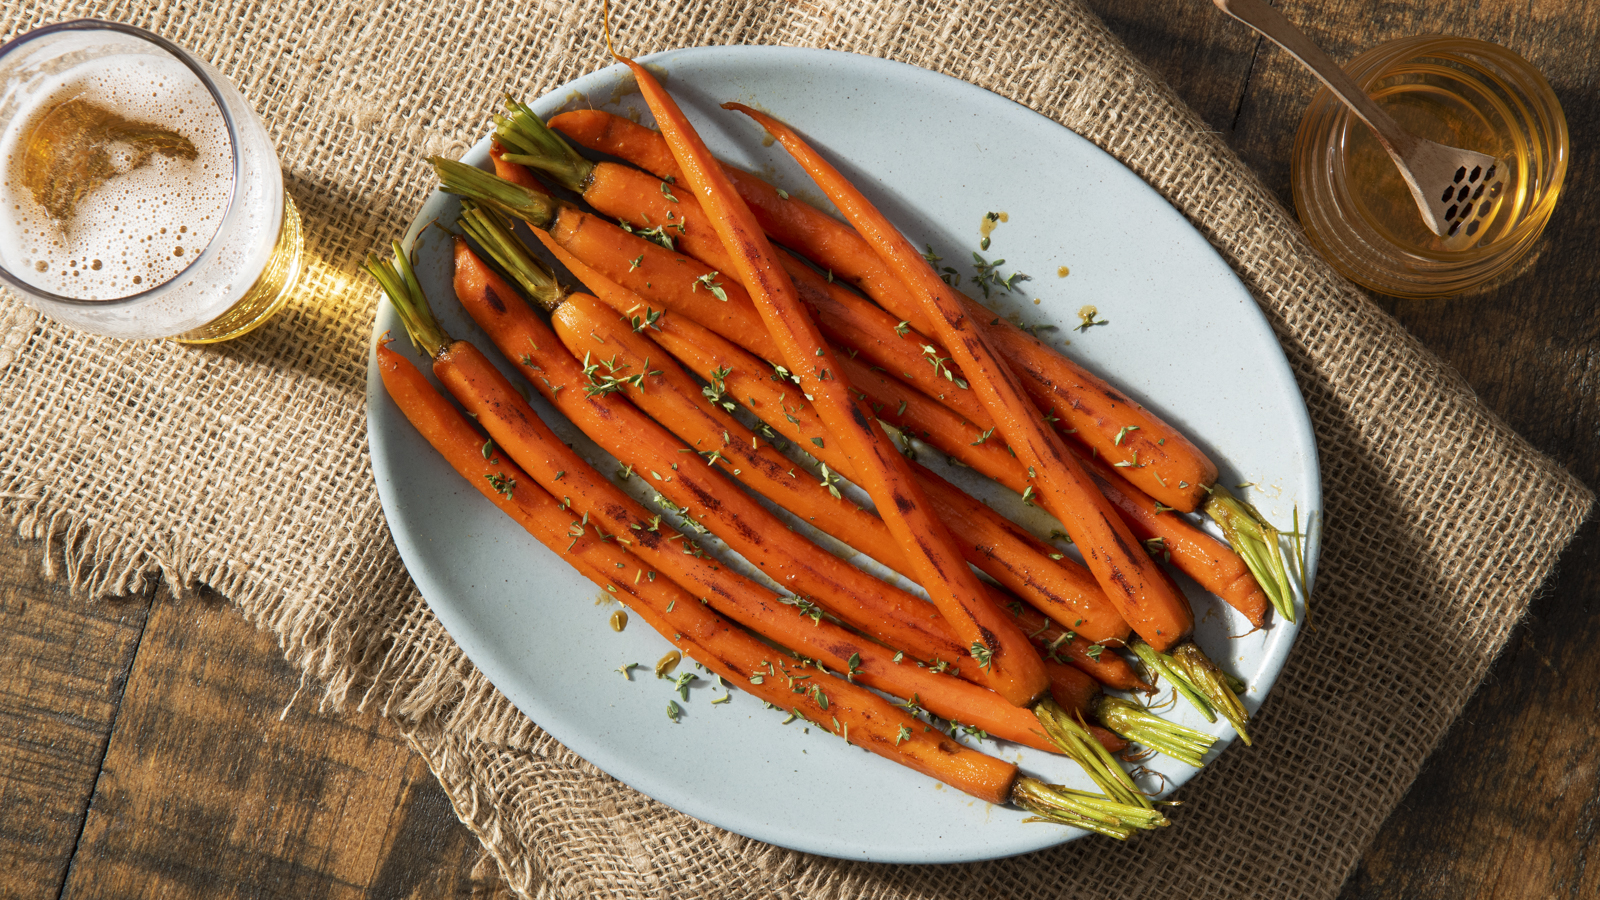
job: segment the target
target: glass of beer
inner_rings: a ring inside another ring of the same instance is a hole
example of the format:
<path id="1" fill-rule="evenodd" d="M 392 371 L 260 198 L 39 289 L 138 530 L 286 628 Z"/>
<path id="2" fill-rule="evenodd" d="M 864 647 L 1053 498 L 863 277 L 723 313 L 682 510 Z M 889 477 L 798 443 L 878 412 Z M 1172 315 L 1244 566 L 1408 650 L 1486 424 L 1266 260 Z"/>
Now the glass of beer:
<path id="1" fill-rule="evenodd" d="M 285 194 L 275 151 L 263 124 L 233 85 L 210 66 L 163 38 L 130 25 L 81 19 L 45 27 L 20 36 L 0 48 L 0 161 L 5 165 L 0 223 L 0 277 L 30 305 L 62 323 L 97 334 L 126 339 L 164 338 L 203 344 L 238 337 L 259 325 L 284 304 L 300 270 L 302 242 L 299 215 Z"/>

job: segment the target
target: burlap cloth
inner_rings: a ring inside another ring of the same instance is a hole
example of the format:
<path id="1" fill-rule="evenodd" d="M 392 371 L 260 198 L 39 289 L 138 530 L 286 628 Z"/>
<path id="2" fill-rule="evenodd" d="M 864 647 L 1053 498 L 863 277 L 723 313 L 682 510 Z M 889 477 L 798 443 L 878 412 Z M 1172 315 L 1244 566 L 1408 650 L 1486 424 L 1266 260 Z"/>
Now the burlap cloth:
<path id="1" fill-rule="evenodd" d="M 363 408 L 365 353 L 378 292 L 357 272 L 359 258 L 401 231 L 432 185 L 419 157 L 458 154 L 479 136 L 502 88 L 533 95 L 602 65 L 599 0 L 542 0 L 520 8 L 455 0 L 391 3 L 302 0 L 206 7 L 117 1 L 5 8 L 4 35 L 84 14 L 138 23 L 197 51 L 242 86 L 271 129 L 307 227 L 311 282 L 285 313 L 255 335 L 216 349 L 99 340 L 65 330 L 8 299 L 0 300 L 0 505 L 24 536 L 45 538 L 72 587 L 89 597 L 129 593 L 158 573 L 181 592 L 205 582 L 230 598 L 339 704 L 376 705 L 397 721 L 516 889 L 538 898 L 1331 897 L 1481 677 L 1590 506 L 1591 494 L 1486 411 L 1467 385 L 1317 258 L 1287 213 L 1215 135 L 1075 1 L 807 0 L 803 2 L 619 2 L 614 18 L 632 53 L 713 43 L 783 43 L 883 55 L 966 79 L 1049 115 L 1108 150 L 1156 186 L 1209 237 L 1259 299 L 1284 345 L 1311 412 L 1321 453 L 1326 522 L 1315 626 L 1303 634 L 1259 719 L 1257 747 L 1232 751 L 1188 788 L 1174 828 L 1123 845 L 1097 838 L 1022 858 L 941 868 L 844 863 L 765 846 L 686 818 L 607 778 L 522 717 L 465 659 L 412 586 L 389 539 L 368 467 Z"/>

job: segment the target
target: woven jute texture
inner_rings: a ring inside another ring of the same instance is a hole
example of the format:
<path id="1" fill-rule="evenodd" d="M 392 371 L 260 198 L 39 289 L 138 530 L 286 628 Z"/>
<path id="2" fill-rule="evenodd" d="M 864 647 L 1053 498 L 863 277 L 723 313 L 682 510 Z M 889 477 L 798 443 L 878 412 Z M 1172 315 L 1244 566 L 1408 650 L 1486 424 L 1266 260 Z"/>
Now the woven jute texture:
<path id="1" fill-rule="evenodd" d="M 1282 207 L 1209 130 L 1074 0 L 711 2 L 617 2 L 613 19 L 632 53 L 723 42 L 805 45 L 890 57 L 973 82 L 1049 115 L 1103 147 L 1157 187 L 1214 243 L 1257 297 L 1285 347 L 1315 423 L 1327 501 L 1315 629 L 1304 632 L 1257 724 L 1258 746 L 1232 751 L 1187 789 L 1175 827 L 1122 845 L 1097 838 L 1015 860 L 944 867 L 856 865 L 775 849 L 688 819 L 608 779 L 520 715 L 464 658 L 413 588 L 388 537 L 367 462 L 363 408 L 364 357 L 378 293 L 357 271 L 359 258 L 402 230 L 432 184 L 419 161 L 426 154 L 457 155 L 479 136 L 502 89 L 533 96 L 603 64 L 599 0 L 539 0 L 515 7 L 463 1 L 292 0 L 271 4 L 117 3 L 6 7 L 0 31 L 9 36 L 53 20 L 89 15 L 138 23 L 198 52 L 243 87 L 273 133 L 308 231 L 309 283 L 287 311 L 256 334 L 216 349 L 104 341 L 69 332 L 7 299 L 0 302 L 0 504 L 25 536 L 46 538 L 59 573 L 86 597 L 123 594 L 158 576 L 183 592 L 205 582 L 229 597 L 339 704 L 376 706 L 397 720 L 516 889 L 538 898 L 1330 897 L 1472 691 L 1592 502 L 1590 493 L 1486 412 L 1463 382 L 1316 258 Z"/>

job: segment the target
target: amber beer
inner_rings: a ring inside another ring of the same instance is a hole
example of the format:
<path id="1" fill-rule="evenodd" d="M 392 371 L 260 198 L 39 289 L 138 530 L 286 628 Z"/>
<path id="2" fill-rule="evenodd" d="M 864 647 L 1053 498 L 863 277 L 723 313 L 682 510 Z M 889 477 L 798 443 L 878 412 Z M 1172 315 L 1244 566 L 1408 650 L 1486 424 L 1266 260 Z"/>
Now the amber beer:
<path id="1" fill-rule="evenodd" d="M 299 272 L 302 244 L 298 214 L 285 195 L 274 149 L 260 121 L 231 84 L 211 68 L 158 36 L 118 23 L 83 20 L 45 27 L 0 47 L 0 162 L 5 166 L 0 211 L 0 275 L 31 305 L 68 325 L 114 337 L 210 342 L 236 337 L 259 325 L 285 302 Z"/>

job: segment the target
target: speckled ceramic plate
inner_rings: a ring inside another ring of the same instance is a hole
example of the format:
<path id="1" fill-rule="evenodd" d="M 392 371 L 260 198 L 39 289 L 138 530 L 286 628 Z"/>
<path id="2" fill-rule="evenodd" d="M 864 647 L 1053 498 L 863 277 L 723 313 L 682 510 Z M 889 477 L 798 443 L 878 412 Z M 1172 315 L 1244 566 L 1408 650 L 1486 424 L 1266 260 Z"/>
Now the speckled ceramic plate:
<path id="1" fill-rule="evenodd" d="M 727 99 L 764 108 L 803 131 L 918 243 L 926 243 L 968 276 L 984 213 L 1005 211 L 987 256 L 1031 277 L 999 303 L 1027 323 L 1058 326 L 1046 334 L 1193 437 L 1220 463 L 1225 484 L 1254 483 L 1242 492 L 1285 527 L 1293 512 L 1321 509 L 1317 459 L 1307 413 L 1282 352 L 1252 297 L 1201 235 L 1151 187 L 1089 142 L 1019 105 L 952 78 L 876 58 L 789 48 L 723 47 L 676 51 L 650 59 L 715 152 L 804 198 L 817 198 L 807 178 L 745 118 L 716 108 Z M 593 586 L 494 509 L 427 447 L 384 394 L 375 367 L 369 371 L 369 433 L 374 473 L 398 550 L 432 609 L 478 667 L 525 713 L 576 752 L 625 783 L 687 814 L 760 840 L 823 855 L 886 862 L 952 862 L 999 857 L 1035 850 L 1082 836 L 1075 830 L 1023 821 L 1023 814 L 973 799 L 764 708 L 747 694 L 713 706 L 722 693 L 703 680 L 692 687 L 679 723 L 668 721 L 669 684 L 647 674 L 669 645 L 637 620 L 620 635 L 606 624 L 613 609 Z M 1259 706 L 1284 662 L 1296 629 L 1279 621 L 1257 633 L 1221 603 L 1186 584 L 1197 606 L 1197 638 L 1210 654 L 1248 682 L 1247 707 Z M 456 202 L 435 194 L 411 228 L 424 284 L 453 335 L 490 343 L 460 312 L 450 291 L 448 246 L 427 222 L 454 220 Z M 649 116 L 620 66 L 579 78 L 531 104 L 541 115 L 588 105 Z M 1035 751 L 987 741 L 985 748 L 1050 781 L 1090 786 L 1072 763 Z M 608 473 L 616 467 L 548 408 L 535 403 L 557 429 Z M 1172 790 L 1197 773 L 1159 757 L 1149 788 Z M 1049 526 L 1013 496 L 989 488 L 982 495 L 1034 528 Z M 391 308 L 382 306 L 372 334 L 403 333 Z M 1079 310 L 1092 303 L 1106 324 L 1076 333 Z M 1173 716 L 1230 739 L 1226 725 L 1209 725 L 1181 705 Z M 647 666 L 630 681 L 616 670 L 629 661 Z M 486 141 L 467 160 L 486 163 Z"/>

